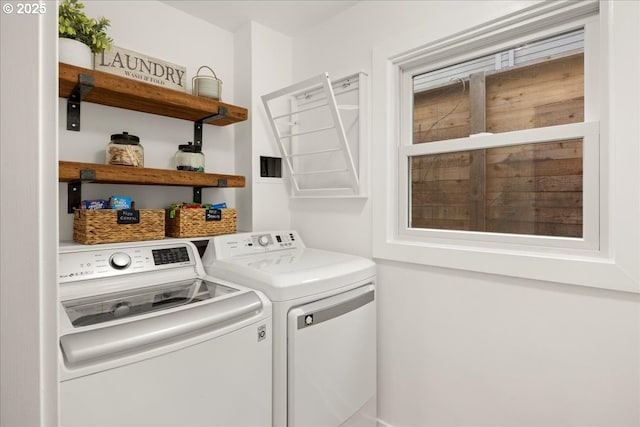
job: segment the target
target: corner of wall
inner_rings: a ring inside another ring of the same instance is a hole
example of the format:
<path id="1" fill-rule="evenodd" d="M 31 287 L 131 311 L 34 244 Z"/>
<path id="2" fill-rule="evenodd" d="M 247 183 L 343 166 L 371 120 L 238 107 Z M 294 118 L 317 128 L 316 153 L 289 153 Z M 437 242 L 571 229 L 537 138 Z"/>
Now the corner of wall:
<path id="1" fill-rule="evenodd" d="M 260 178 L 260 156 L 281 156 L 272 138 L 261 101 L 262 95 L 290 84 L 292 80 L 292 42 L 291 38 L 255 22 L 248 22 L 234 34 L 234 46 L 235 92 L 237 102 L 249 109 L 249 120 L 236 127 L 235 141 L 236 145 L 235 164 L 237 173 L 245 175 L 247 182 L 245 190 L 238 193 L 236 199 L 238 211 L 238 228 L 245 231 L 290 228 L 289 200 L 286 184 L 283 180 L 268 182 Z"/>

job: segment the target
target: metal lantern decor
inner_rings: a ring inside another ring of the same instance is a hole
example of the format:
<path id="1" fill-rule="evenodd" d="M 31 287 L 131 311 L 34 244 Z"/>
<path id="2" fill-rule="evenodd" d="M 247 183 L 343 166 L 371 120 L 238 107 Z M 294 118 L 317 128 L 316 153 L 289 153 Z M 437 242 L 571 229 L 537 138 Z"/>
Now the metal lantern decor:
<path id="1" fill-rule="evenodd" d="M 209 66 L 201 66 L 198 70 L 196 75 L 192 79 L 192 93 L 197 96 L 203 96 L 217 100 L 221 100 L 221 89 L 222 81 L 218 79 L 214 71 Z M 200 75 L 200 71 L 204 68 L 208 69 L 214 76 Z"/>

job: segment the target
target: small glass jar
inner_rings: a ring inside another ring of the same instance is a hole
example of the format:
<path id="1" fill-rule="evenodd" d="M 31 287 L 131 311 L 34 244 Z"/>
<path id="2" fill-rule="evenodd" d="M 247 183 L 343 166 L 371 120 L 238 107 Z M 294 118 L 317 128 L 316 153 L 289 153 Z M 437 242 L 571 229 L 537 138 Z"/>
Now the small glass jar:
<path id="1" fill-rule="evenodd" d="M 179 148 L 175 155 L 175 166 L 177 170 L 186 171 L 204 172 L 205 162 L 205 156 L 201 151 L 201 147 L 194 145 L 191 141 L 186 144 L 179 145 Z"/>
<path id="2" fill-rule="evenodd" d="M 111 140 L 106 149 L 106 163 L 113 165 L 121 165 L 139 167 L 144 167 L 144 151 L 143 147 L 140 143 L 140 140 L 138 136 L 128 134 L 128 132 L 123 132 L 120 134 L 115 134 L 111 135 Z"/>

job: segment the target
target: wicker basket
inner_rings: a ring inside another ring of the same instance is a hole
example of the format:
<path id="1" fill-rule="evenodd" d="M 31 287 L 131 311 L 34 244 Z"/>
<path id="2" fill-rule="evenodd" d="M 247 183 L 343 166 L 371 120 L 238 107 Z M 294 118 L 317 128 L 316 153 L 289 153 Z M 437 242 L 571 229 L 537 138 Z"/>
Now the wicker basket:
<path id="1" fill-rule="evenodd" d="M 73 240 L 85 244 L 92 244 L 164 239 L 165 218 L 163 209 L 139 209 L 139 223 L 131 224 L 118 224 L 118 211 L 109 209 L 97 210 L 77 209 L 74 213 L 74 221 Z"/>
<path id="2" fill-rule="evenodd" d="M 165 224 L 166 236 L 171 237 L 200 237 L 235 233 L 237 224 L 236 210 L 231 208 L 221 209 L 221 220 L 206 221 L 206 213 L 207 209 L 201 208 L 190 208 L 188 209 L 176 209 L 173 218 L 170 218 L 170 209 L 166 209 Z"/>

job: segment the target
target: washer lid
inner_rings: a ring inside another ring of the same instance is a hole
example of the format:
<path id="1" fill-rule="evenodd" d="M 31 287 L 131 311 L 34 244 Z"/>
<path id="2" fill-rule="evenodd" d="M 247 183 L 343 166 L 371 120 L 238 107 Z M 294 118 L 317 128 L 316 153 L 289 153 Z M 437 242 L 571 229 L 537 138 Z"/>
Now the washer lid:
<path id="1" fill-rule="evenodd" d="M 371 260 L 361 257 L 342 253 L 310 248 L 298 248 L 294 249 L 241 256 L 214 261 L 205 266 L 208 274 L 264 292 L 271 301 L 285 301 L 328 291 L 362 281 L 371 279 L 375 274 L 375 264 Z"/>
<path id="2" fill-rule="evenodd" d="M 108 322 L 122 318 L 132 317 L 188 305 L 217 298 L 232 293 L 236 293 L 240 290 L 216 283 L 200 279 L 193 279 L 118 292 L 62 301 L 62 305 L 71 323 L 75 328 Z"/>

